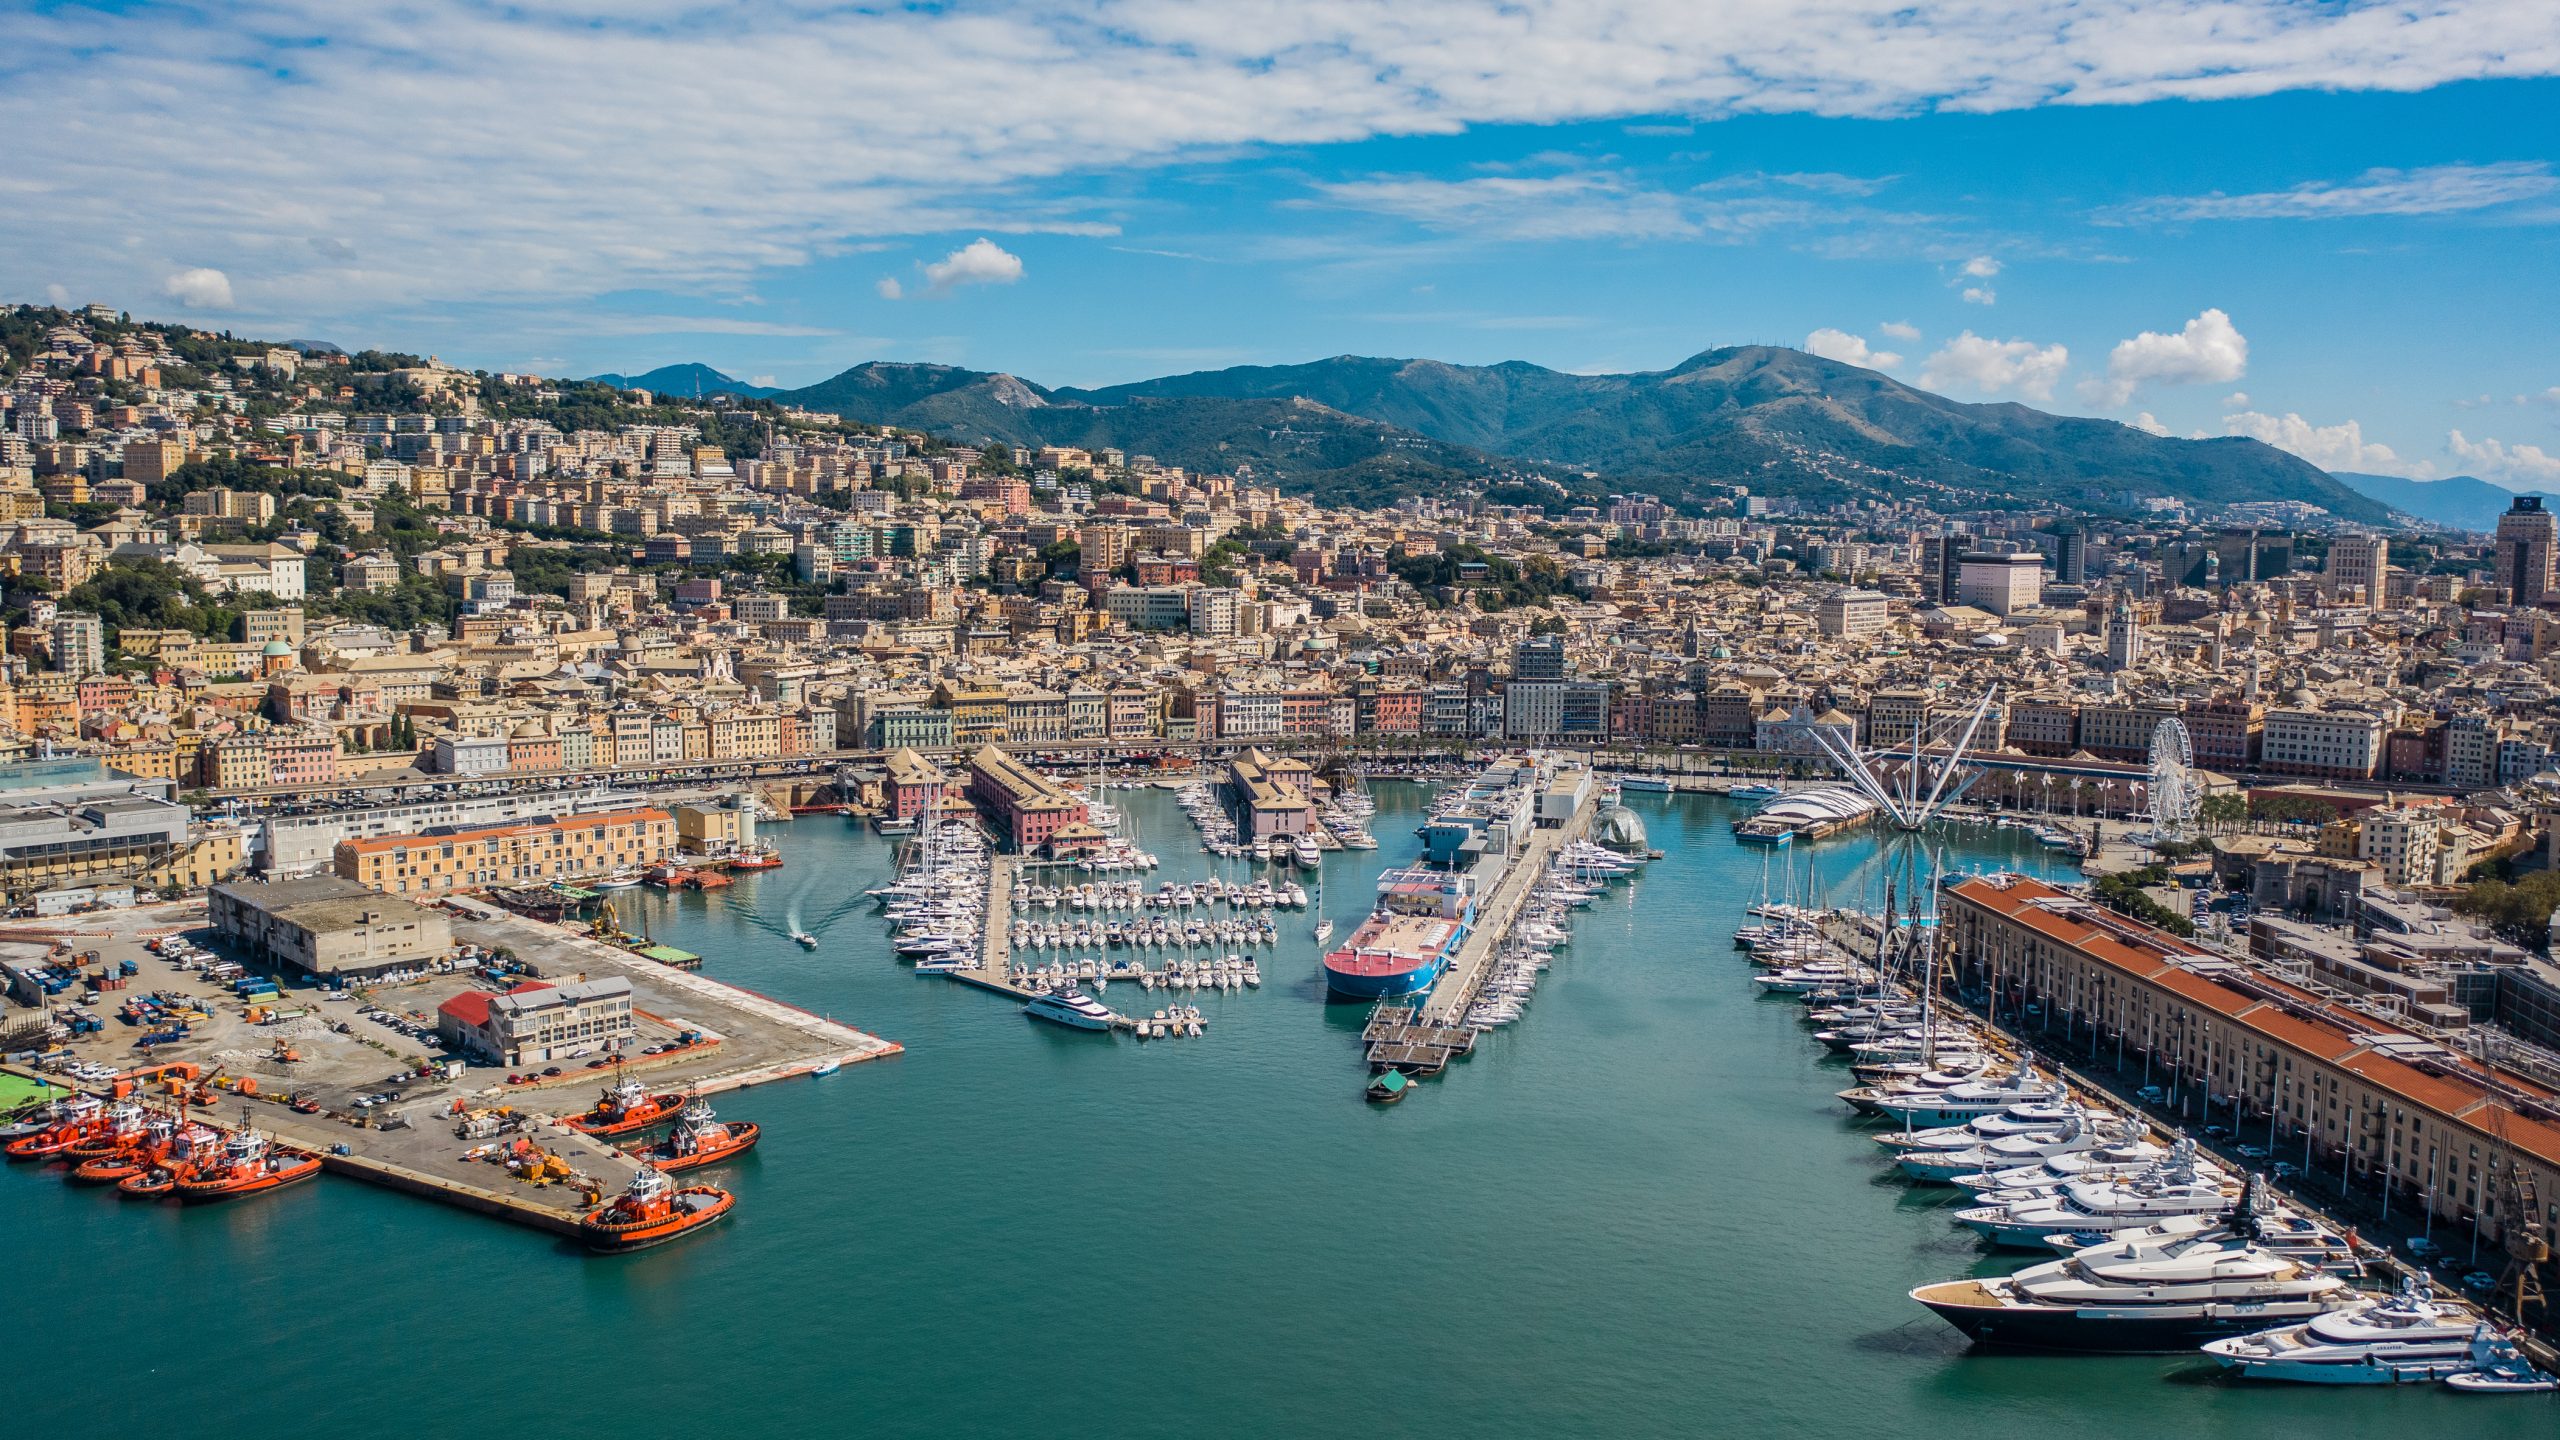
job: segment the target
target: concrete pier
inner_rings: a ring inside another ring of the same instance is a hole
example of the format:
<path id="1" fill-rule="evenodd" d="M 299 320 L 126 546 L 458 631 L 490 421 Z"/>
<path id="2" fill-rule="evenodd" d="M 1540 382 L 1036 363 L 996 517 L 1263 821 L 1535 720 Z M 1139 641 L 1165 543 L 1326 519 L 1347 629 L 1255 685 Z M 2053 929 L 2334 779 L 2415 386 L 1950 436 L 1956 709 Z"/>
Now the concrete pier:
<path id="1" fill-rule="evenodd" d="M 1457 1024 L 1479 992 L 1493 961 L 1550 861 L 1565 845 L 1587 836 L 1598 808 L 1596 799 L 1587 798 L 1574 814 L 1557 828 L 1535 830 L 1512 856 L 1490 893 L 1476 897 L 1476 923 L 1456 957 L 1432 987 L 1418 1019 L 1425 1025 L 1442 1026 Z"/>

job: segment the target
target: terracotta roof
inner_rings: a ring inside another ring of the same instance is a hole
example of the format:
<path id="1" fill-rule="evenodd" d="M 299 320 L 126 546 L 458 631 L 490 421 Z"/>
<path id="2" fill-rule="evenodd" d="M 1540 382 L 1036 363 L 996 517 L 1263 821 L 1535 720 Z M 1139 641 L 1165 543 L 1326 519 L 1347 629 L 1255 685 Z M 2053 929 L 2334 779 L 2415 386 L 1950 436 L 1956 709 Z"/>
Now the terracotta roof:
<path id="1" fill-rule="evenodd" d="M 2201 959 L 2215 958 L 2166 934 L 2110 914 L 2104 928 L 2089 920 L 2056 913 L 2035 902 L 2065 896 L 2065 892 L 2036 881 L 2015 878 L 2004 887 L 1981 879 L 1964 881 L 1952 893 L 2067 945 L 2089 959 L 2126 971 L 2187 1002 L 2222 1016 L 2228 1023 L 2358 1077 L 2407 1104 L 2505 1142 L 2549 1165 L 2560 1165 L 2560 1126 L 2523 1115 L 2489 1092 L 2487 1079 L 2477 1073 L 2441 1075 L 2365 1047 L 2392 1040 L 2420 1038 L 2407 1031 L 2361 1014 L 2333 1021 L 2299 1014 L 2261 994 L 2250 993 L 2183 966 L 2168 964 L 2147 947 Z M 2311 1008 L 2327 1003 L 2303 989 L 2251 971 L 2251 987 Z M 2539 1094 L 2542 1089 L 2501 1074 L 2498 1081 Z M 2473 1071 L 2475 1063 L 2446 1051 L 2446 1062 Z M 2141 946 L 2117 938 L 2120 929 L 2141 935 Z"/>

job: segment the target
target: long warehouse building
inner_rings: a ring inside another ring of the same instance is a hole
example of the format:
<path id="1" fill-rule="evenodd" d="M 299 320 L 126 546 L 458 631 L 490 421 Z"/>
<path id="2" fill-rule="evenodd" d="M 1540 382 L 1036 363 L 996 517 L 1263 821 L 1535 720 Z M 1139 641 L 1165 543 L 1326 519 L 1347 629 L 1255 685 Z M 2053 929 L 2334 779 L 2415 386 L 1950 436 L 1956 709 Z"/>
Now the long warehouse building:
<path id="1" fill-rule="evenodd" d="M 2199 1085 L 2218 1107 L 2237 1102 L 2251 1112 L 2240 1129 L 2280 1122 L 2279 1144 L 2310 1145 L 2333 1177 L 2343 1162 L 2368 1184 L 2387 1185 L 2394 1200 L 2500 1235 L 2500 1156 L 2525 1168 L 2549 1226 L 2560 1231 L 2560 1092 L 2504 1069 L 2495 1070 L 2441 1043 L 2114 913 L 2079 895 L 2025 877 L 2001 875 L 1968 879 L 1943 893 L 1945 920 L 1961 978 L 1997 994 L 2004 1011 L 2030 1002 L 2104 1051 L 2147 1057 L 2160 1076 Z"/>

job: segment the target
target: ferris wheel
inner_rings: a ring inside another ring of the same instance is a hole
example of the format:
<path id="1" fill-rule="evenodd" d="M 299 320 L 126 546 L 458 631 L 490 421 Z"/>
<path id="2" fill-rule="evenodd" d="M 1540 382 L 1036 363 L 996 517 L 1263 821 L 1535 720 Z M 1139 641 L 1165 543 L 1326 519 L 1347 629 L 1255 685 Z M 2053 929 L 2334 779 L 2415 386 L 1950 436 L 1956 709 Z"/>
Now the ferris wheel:
<path id="1" fill-rule="evenodd" d="M 2154 841 L 2179 841 L 2191 838 L 2201 798 L 2202 784 L 2196 774 L 2190 737 L 2181 719 L 2165 718 L 2155 728 L 2151 742 L 2148 807 Z"/>

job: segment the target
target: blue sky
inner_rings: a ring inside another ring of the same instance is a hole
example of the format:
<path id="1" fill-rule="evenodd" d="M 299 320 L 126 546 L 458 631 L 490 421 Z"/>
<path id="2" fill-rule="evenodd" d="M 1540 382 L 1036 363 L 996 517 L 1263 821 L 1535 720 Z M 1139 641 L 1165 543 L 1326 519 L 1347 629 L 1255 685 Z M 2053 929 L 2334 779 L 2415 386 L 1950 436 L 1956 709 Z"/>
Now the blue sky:
<path id="1" fill-rule="evenodd" d="M 95 300 L 236 331 L 423 349 L 462 363 L 575 375 L 698 359 L 743 377 L 804 384 L 864 358 L 942 360 L 1067 385 L 1351 352 L 1604 370 L 1661 368 L 1721 343 L 1807 346 L 1964 399 L 2009 399 L 2187 434 L 2250 433 L 2327 465 L 2560 488 L 2560 64 L 2560 6 L 2516 0 L 2433 0 L 2425 7 L 2263 0 L 1979 0 L 1945 8 L 1886 0 L 1309 3 L 1280 12 L 1154 0 L 966 4 L 853 11 L 811 0 L 563 0 L 559 3 L 243 1 L 221 5 L 31 6 L 0 15 L 0 130 L 44 139 L 0 164 L 0 298 Z"/>

